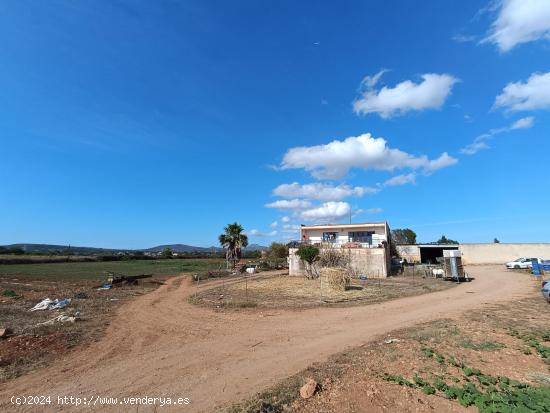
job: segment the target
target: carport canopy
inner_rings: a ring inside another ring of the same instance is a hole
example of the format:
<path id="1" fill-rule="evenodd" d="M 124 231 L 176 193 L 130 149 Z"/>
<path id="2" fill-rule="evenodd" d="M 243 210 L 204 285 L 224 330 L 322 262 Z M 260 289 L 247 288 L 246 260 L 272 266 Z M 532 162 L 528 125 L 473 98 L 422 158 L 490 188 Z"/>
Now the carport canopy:
<path id="1" fill-rule="evenodd" d="M 437 258 L 443 258 L 443 250 L 457 250 L 460 246 L 457 244 L 424 244 L 418 245 L 420 252 L 420 258 L 422 263 L 429 264 L 437 264 Z"/>

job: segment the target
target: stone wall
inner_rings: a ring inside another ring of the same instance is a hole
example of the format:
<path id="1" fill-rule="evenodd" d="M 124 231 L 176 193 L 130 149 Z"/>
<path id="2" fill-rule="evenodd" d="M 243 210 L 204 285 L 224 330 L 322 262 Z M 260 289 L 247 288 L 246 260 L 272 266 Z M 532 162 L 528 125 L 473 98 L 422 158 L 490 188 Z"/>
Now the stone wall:
<path id="1" fill-rule="evenodd" d="M 383 278 L 387 277 L 389 270 L 388 255 L 385 248 L 371 248 L 343 249 L 345 248 L 339 250 L 346 254 L 349 254 L 352 267 L 358 271 L 361 274 L 367 275 L 368 278 Z M 301 276 L 305 275 L 305 269 L 303 264 L 299 257 L 296 254 L 297 249 L 292 247 L 289 251 L 289 275 L 294 276 Z"/>

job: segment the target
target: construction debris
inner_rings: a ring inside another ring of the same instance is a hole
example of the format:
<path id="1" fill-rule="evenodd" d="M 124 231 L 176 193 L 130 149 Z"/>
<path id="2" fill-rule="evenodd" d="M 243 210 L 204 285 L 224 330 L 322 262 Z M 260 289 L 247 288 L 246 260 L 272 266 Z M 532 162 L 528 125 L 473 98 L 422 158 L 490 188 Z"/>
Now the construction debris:
<path id="1" fill-rule="evenodd" d="M 71 299 L 70 298 L 66 298 L 61 300 L 57 299 L 53 300 L 47 298 L 38 303 L 32 308 L 28 311 L 39 311 L 44 310 L 61 309 L 65 307 L 71 303 Z"/>
<path id="2" fill-rule="evenodd" d="M 69 316 L 64 314 L 62 314 L 52 319 L 42 323 L 37 324 L 37 326 L 48 325 L 52 325 L 56 323 L 56 322 L 65 323 L 73 323 L 79 320 L 78 313 L 73 316 Z"/>

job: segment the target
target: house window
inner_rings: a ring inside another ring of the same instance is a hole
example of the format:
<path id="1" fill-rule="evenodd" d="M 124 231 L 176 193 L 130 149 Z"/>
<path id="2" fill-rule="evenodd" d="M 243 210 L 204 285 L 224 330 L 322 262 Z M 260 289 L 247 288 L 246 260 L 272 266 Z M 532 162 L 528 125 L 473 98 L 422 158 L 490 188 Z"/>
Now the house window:
<path id="1" fill-rule="evenodd" d="M 356 242 L 367 243 L 372 244 L 372 235 L 376 232 L 372 231 L 357 231 L 355 232 L 349 232 L 348 234 L 348 238 L 349 242 Z"/>
<path id="2" fill-rule="evenodd" d="M 323 232 L 323 242 L 334 242 L 337 240 L 338 234 L 337 232 Z"/>

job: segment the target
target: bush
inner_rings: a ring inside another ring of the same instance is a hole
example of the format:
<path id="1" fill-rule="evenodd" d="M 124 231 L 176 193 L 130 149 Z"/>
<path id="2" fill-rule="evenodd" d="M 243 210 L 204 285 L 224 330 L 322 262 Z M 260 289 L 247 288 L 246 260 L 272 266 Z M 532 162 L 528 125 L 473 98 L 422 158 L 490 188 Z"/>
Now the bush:
<path id="1" fill-rule="evenodd" d="M 317 247 L 311 245 L 307 245 L 301 244 L 296 253 L 302 260 L 311 265 L 318 259 L 320 251 Z"/>
<path id="2" fill-rule="evenodd" d="M 322 267 L 327 267 L 331 268 L 338 267 L 344 267 L 348 265 L 350 261 L 349 256 L 344 253 L 340 250 L 332 249 L 323 249 L 319 256 L 319 265 Z"/>
<path id="3" fill-rule="evenodd" d="M 305 263 L 306 275 L 308 279 L 318 278 L 318 274 L 316 269 L 314 265 L 315 261 L 317 261 L 320 252 L 318 248 L 311 245 L 307 245 L 301 244 L 296 253 L 300 258 Z"/>

